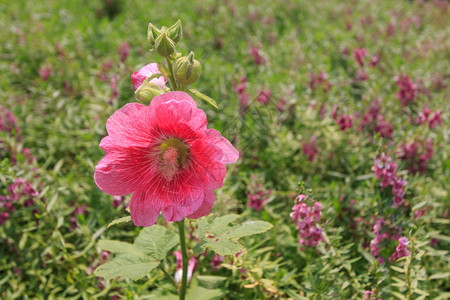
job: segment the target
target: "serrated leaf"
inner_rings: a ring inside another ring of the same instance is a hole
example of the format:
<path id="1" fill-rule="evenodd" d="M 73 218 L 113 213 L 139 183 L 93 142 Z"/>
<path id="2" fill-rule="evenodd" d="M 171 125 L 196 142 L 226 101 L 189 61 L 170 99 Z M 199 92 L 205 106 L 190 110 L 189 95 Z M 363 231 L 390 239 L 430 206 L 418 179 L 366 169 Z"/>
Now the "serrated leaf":
<path id="1" fill-rule="evenodd" d="M 152 258 L 143 256 L 141 257 L 133 256 L 128 257 L 118 257 L 114 258 L 111 262 L 108 262 L 100 266 L 94 271 L 95 275 L 108 279 L 119 277 L 128 278 L 135 280 L 137 280 L 147 275 L 152 270 L 158 266 L 160 262 L 159 261 L 149 260 Z"/>
<path id="2" fill-rule="evenodd" d="M 233 214 L 229 214 L 231 215 L 227 215 L 219 217 L 213 220 L 213 221 L 208 227 L 209 231 L 215 236 L 218 236 L 230 229 L 231 226 L 229 226 L 231 223 L 239 218 L 239 215 Z"/>
<path id="3" fill-rule="evenodd" d="M 125 242 L 110 240 L 103 240 L 99 242 L 100 247 L 115 254 L 115 258 L 100 266 L 94 271 L 96 275 L 107 279 L 119 277 L 128 278 L 135 280 L 142 278 L 159 265 L 161 259 L 165 257 L 167 252 L 177 244 L 176 234 L 168 231 L 163 227 L 155 224 L 154 226 L 142 229 L 138 236 L 133 244 Z"/>
<path id="4" fill-rule="evenodd" d="M 125 242 L 118 241 L 112 240 L 100 240 L 99 242 L 99 246 L 104 250 L 114 253 L 114 254 L 123 255 L 142 257 L 144 256 L 144 252 L 137 248 L 132 244 Z"/>
<path id="5" fill-rule="evenodd" d="M 262 233 L 269 230 L 273 227 L 273 225 L 267 222 L 261 221 L 249 221 L 240 225 L 233 227 L 227 235 L 228 237 L 235 238 L 240 238 L 251 235 Z"/>
<path id="6" fill-rule="evenodd" d="M 195 255 L 199 255 L 205 251 L 206 246 L 206 242 L 201 242 L 197 244 L 196 244 L 193 249 L 193 251 Z"/>
<path id="7" fill-rule="evenodd" d="M 178 239 L 176 234 L 167 230 L 163 226 L 157 225 L 153 225 L 153 226 L 145 228 L 140 232 L 134 243 L 135 246 L 148 255 L 155 259 L 159 260 L 163 259 L 168 251 L 178 244 Z"/>
<path id="8" fill-rule="evenodd" d="M 189 89 L 189 92 L 196 96 L 197 97 L 203 100 L 204 100 L 217 109 L 218 109 L 218 107 L 215 101 L 215 100 L 208 96 L 202 93 L 195 89 Z"/>
<path id="9" fill-rule="evenodd" d="M 108 224 L 107 228 L 109 228 L 114 225 L 131 221 L 131 216 L 126 216 L 121 218 L 120 218 L 113 221 Z"/>
<path id="10" fill-rule="evenodd" d="M 216 253 L 223 256 L 228 255 L 232 255 L 237 253 L 245 248 L 245 247 L 238 243 L 230 240 L 220 240 L 218 241 L 212 241 L 206 244 L 208 247 Z"/>
<path id="11" fill-rule="evenodd" d="M 230 224 L 240 217 L 235 214 L 230 214 L 213 219 L 205 218 L 198 221 L 198 230 L 201 241 L 194 248 L 194 253 L 200 253 L 207 248 L 208 248 L 221 255 L 232 255 L 244 249 L 245 248 L 236 241 L 242 237 L 265 232 L 273 227 L 271 223 L 260 221 L 249 221 L 243 224 L 234 226 Z"/>

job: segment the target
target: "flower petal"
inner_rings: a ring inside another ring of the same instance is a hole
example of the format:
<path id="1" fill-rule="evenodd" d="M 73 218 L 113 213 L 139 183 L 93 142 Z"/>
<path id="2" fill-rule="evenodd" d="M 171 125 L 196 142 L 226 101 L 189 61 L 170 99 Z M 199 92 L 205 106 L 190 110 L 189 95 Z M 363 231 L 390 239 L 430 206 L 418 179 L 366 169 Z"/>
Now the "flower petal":
<path id="1" fill-rule="evenodd" d="M 206 134 L 209 138 L 211 143 L 223 150 L 223 157 L 221 161 L 225 164 L 231 164 L 236 162 L 239 158 L 239 153 L 226 138 L 222 137 L 221 133 L 219 131 L 212 129 L 208 129 Z"/>
<path id="2" fill-rule="evenodd" d="M 114 144 L 108 135 L 101 141 L 100 145 L 106 152 L 106 154 L 96 167 L 95 170 L 94 179 L 98 187 L 103 191 L 109 194 L 119 196 L 130 194 L 139 186 L 145 183 L 152 174 L 156 173 L 156 167 L 152 162 L 148 154 L 148 148 L 144 147 L 140 147 L 124 148 Z"/>
<path id="3" fill-rule="evenodd" d="M 167 207 L 163 209 L 162 213 L 165 220 L 171 222 L 175 221 L 179 221 L 199 209 L 203 202 L 204 198 L 204 191 L 201 189 L 195 189 L 189 194 L 186 195 L 180 194 L 174 196 L 178 198 L 176 203 Z"/>
<path id="4" fill-rule="evenodd" d="M 180 101 L 187 101 L 192 104 L 194 108 L 198 108 L 196 103 L 187 93 L 178 91 L 172 91 L 174 92 L 170 92 L 154 97 L 156 98 L 153 98 L 149 106 L 151 107 L 155 107 L 163 103 L 167 102 L 171 100 Z"/>
<path id="5" fill-rule="evenodd" d="M 143 186 L 144 187 L 135 191 L 132 195 L 130 205 L 131 218 L 135 226 L 142 226 L 146 227 L 150 226 L 154 224 L 161 211 L 162 203 L 160 199 L 156 198 L 152 191 Z"/>
<path id="6" fill-rule="evenodd" d="M 215 200 L 214 190 L 213 189 L 209 189 L 205 191 L 204 199 L 202 204 L 197 211 L 187 216 L 188 218 L 193 219 L 197 219 L 206 215 L 210 212 L 214 204 Z"/>
<path id="7" fill-rule="evenodd" d="M 107 131 L 113 143 L 126 147 L 137 146 L 148 146 L 155 141 L 155 137 L 153 133 L 154 121 L 154 115 L 149 107 L 136 103 L 128 103 L 120 109 L 115 112 L 107 121 L 106 126 Z"/>
<path id="8" fill-rule="evenodd" d="M 154 74 L 160 73 L 157 63 L 151 63 L 143 67 L 138 71 L 134 72 L 131 77 L 132 83 L 135 91 L 142 85 L 145 80 Z M 166 79 L 162 76 L 161 77 L 153 79 L 149 82 L 156 84 L 159 88 L 164 89 L 165 83 L 166 83 Z"/>

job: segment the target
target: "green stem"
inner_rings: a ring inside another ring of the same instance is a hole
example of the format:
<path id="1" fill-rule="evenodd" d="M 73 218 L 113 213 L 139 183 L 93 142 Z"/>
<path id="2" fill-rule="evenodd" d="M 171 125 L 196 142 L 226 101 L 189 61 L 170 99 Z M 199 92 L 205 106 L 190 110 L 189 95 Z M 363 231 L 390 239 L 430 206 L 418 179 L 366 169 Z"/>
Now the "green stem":
<path id="1" fill-rule="evenodd" d="M 178 222 L 180 241 L 181 250 L 182 256 L 182 274 L 181 287 L 179 295 L 179 299 L 181 300 L 185 300 L 186 289 L 187 281 L 187 265 L 188 267 L 187 251 L 185 235 L 184 222 L 184 218 L 182 221 Z"/>
<path id="2" fill-rule="evenodd" d="M 169 71 L 171 75 L 170 77 L 169 75 L 169 81 L 171 85 L 173 91 L 176 91 L 178 87 L 177 88 L 176 80 L 175 82 L 172 66 L 172 64 L 169 58 L 167 57 L 165 57 L 166 64 Z"/>
<path id="3" fill-rule="evenodd" d="M 168 279 L 169 279 L 174 286 L 177 287 L 177 285 L 175 281 L 171 275 L 169 274 L 168 273 L 165 269 L 163 265 L 163 261 L 162 260 L 159 266 L 160 268 Z"/>
<path id="4" fill-rule="evenodd" d="M 412 264 L 414 257 L 415 246 L 414 243 L 414 238 L 410 238 L 411 242 L 411 249 L 408 266 L 407 269 L 406 276 L 408 288 L 408 299 L 413 299 L 413 294 L 411 284 L 411 272 Z"/>

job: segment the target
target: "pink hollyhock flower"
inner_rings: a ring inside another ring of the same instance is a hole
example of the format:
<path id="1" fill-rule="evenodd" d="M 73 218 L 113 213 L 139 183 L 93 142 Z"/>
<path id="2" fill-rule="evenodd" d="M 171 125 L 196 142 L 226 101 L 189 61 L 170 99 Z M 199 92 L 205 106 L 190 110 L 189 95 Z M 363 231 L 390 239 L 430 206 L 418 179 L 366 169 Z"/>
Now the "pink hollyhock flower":
<path id="1" fill-rule="evenodd" d="M 142 85 L 145 80 L 153 75 L 153 74 L 160 73 L 157 63 L 151 63 L 143 67 L 138 71 L 134 72 L 131 77 L 132 83 L 135 91 Z M 166 79 L 162 76 L 161 77 L 153 79 L 149 82 L 156 84 L 159 88 L 164 89 L 165 83 L 166 83 Z"/>
<path id="2" fill-rule="evenodd" d="M 235 163 L 239 157 L 239 153 L 228 140 L 222 137 L 219 131 L 208 129 L 206 115 L 189 95 L 183 92 L 170 92 L 155 97 L 148 107 L 137 103 L 129 103 L 114 113 L 108 120 L 106 126 L 108 134 L 100 143 L 106 154 L 96 167 L 94 178 L 96 183 L 101 190 L 112 195 L 121 196 L 132 193 L 130 208 L 132 220 L 136 226 L 152 226 L 161 212 L 168 222 L 179 221 L 186 217 L 196 219 L 209 213 L 215 201 L 214 190 L 221 187 L 226 173 L 225 164 Z"/>

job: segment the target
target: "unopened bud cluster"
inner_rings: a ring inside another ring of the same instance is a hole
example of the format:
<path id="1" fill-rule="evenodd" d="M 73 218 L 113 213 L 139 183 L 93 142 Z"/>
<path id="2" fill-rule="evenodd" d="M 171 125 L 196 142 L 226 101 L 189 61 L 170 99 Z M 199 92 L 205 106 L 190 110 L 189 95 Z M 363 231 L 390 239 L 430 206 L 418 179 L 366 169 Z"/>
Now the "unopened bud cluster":
<path id="1" fill-rule="evenodd" d="M 167 70 L 161 70 L 161 73 L 166 77 L 173 76 L 176 87 L 171 87 L 174 89 L 195 83 L 201 75 L 202 69 L 200 62 L 194 59 L 194 53 L 192 52 L 187 56 L 181 57 L 181 54 L 176 52 L 176 45 L 181 39 L 183 35 L 182 25 L 179 19 L 175 24 L 168 28 L 164 26 L 160 29 L 159 29 L 150 23 L 148 27 L 148 34 L 147 38 L 150 45 L 155 52 L 168 60 L 169 64 Z"/>

